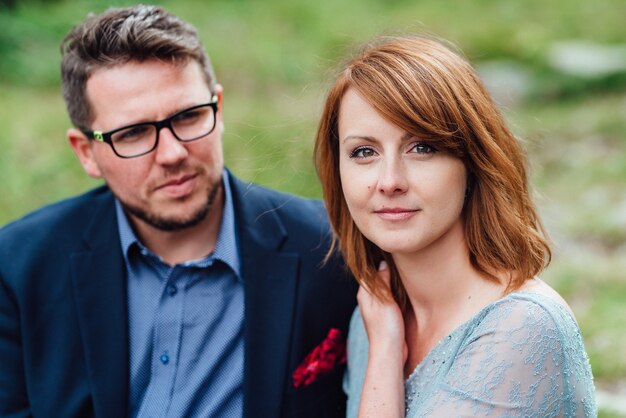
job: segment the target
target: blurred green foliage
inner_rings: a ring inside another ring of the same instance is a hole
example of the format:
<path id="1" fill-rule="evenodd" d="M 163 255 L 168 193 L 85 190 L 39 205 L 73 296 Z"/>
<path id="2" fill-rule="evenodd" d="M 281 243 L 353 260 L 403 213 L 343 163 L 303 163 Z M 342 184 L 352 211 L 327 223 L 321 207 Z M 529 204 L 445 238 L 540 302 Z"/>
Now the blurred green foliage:
<path id="1" fill-rule="evenodd" d="M 340 63 L 355 46 L 377 35 L 416 32 L 433 33 L 457 44 L 476 65 L 489 61 L 514 62 L 526 71 L 531 81 L 526 96 L 504 108 L 504 113 L 528 149 L 539 206 L 556 244 L 555 261 L 544 277 L 562 292 L 574 308 L 582 328 L 596 378 L 607 383 L 626 380 L 626 341 L 622 333 L 626 326 L 626 264 L 626 75 L 623 71 L 590 78 L 561 73 L 550 65 L 548 56 L 555 41 L 585 40 L 603 44 L 618 44 L 626 41 L 626 3 L 622 0 L 522 0 L 420 0 L 321 0 L 314 2 L 287 0 L 184 0 L 156 2 L 197 26 L 224 88 L 226 132 L 223 137 L 227 164 L 238 176 L 300 195 L 320 197 L 320 190 L 311 161 L 313 139 L 324 93 Z M 46 203 L 77 193 L 98 184 L 85 176 L 64 140 L 69 123 L 59 92 L 59 45 L 66 32 L 90 12 L 133 3 L 126 1 L 84 0 L 22 0 L 11 9 L 0 3 L 0 176 L 4 184 L 0 210 L 0 225 Z"/>

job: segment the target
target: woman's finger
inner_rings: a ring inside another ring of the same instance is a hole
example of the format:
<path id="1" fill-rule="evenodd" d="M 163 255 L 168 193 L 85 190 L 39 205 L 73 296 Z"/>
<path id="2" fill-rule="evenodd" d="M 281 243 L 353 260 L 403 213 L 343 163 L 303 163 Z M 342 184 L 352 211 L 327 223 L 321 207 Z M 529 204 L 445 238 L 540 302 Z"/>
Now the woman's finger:
<path id="1" fill-rule="evenodd" d="M 379 277 L 385 285 L 386 289 L 390 289 L 390 273 L 389 268 L 387 263 L 384 260 L 380 262 L 378 269 L 378 275 Z"/>

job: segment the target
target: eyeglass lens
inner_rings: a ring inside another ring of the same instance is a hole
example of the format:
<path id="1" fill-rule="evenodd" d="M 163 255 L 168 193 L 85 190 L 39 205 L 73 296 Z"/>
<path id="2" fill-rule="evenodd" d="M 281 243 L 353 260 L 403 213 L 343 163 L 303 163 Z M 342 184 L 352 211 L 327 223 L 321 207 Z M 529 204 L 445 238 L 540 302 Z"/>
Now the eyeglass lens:
<path id="1" fill-rule="evenodd" d="M 213 109 L 210 105 L 205 105 L 181 112 L 170 119 L 169 127 L 177 139 L 181 141 L 189 141 L 198 139 L 209 134 L 214 129 L 215 119 Z M 135 125 L 112 134 L 111 139 L 112 144 L 116 152 L 121 155 L 129 157 L 146 153 L 150 151 L 155 147 L 158 135 L 156 124 L 147 123 Z"/>

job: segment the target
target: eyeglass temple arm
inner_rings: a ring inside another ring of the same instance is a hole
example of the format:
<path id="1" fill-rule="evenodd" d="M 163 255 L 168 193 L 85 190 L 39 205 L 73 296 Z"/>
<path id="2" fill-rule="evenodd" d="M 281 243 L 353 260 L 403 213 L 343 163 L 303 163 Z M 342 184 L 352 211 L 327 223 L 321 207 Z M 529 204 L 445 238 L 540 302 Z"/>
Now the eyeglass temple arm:
<path id="1" fill-rule="evenodd" d="M 105 142 L 104 136 L 102 131 L 92 131 L 90 132 L 93 139 L 94 140 L 100 142 Z"/>

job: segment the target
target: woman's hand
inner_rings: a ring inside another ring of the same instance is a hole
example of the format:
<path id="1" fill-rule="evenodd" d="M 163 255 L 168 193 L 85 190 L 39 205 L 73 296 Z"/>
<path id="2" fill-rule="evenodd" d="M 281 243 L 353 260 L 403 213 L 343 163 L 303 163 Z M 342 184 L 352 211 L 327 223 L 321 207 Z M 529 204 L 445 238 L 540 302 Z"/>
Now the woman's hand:
<path id="1" fill-rule="evenodd" d="M 379 266 L 378 275 L 385 287 L 384 291 L 386 296 L 386 300 L 381 300 L 375 296 L 365 287 L 361 286 L 357 294 L 357 299 L 359 307 L 368 337 L 370 348 L 370 356 L 380 351 L 385 356 L 389 354 L 390 350 L 401 354 L 402 364 L 406 361 L 407 352 L 405 338 L 405 328 L 402 313 L 399 307 L 393 298 L 390 286 L 390 273 L 386 262 L 382 261 Z"/>
<path id="2" fill-rule="evenodd" d="M 404 335 L 404 325 L 402 313 L 399 307 L 392 297 L 390 287 L 390 273 L 387 265 L 384 261 L 380 265 L 378 275 L 385 285 L 387 295 L 386 300 L 380 300 L 373 295 L 362 285 L 358 292 L 357 298 L 361 314 L 368 337 L 369 345 L 368 363 L 359 406 L 358 418 L 400 418 L 404 416 L 404 381 L 403 370 L 407 355 L 407 350 Z"/>

